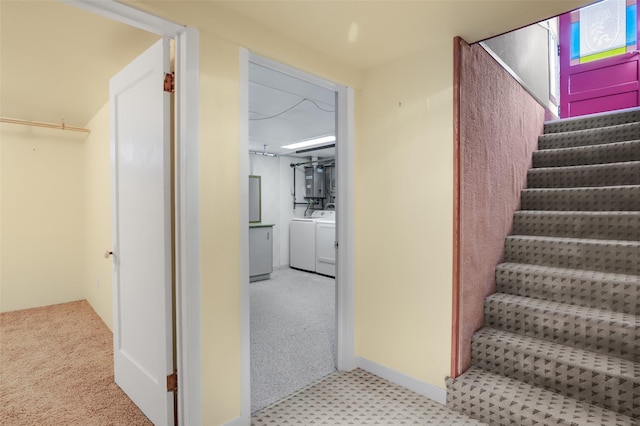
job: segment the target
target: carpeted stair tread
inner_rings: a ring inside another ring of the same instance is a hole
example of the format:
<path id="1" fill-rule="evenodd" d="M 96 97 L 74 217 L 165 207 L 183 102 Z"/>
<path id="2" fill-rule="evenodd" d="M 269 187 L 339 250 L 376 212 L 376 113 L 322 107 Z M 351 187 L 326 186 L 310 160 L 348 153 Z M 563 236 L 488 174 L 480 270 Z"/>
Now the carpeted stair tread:
<path id="1" fill-rule="evenodd" d="M 591 308 L 587 308 L 561 303 L 501 293 L 496 293 L 486 297 L 484 305 L 484 326 L 490 327 L 567 345 L 636 362 L 640 361 L 640 324 L 638 316 Z"/>
<path id="2" fill-rule="evenodd" d="M 538 149 L 550 149 L 565 148 L 579 146 L 595 145 L 640 139 L 640 121 L 630 123 L 592 129 L 570 131 L 560 133 L 544 134 L 538 137 Z"/>
<path id="3" fill-rule="evenodd" d="M 488 327 L 485 327 L 473 335 L 472 348 L 472 364 L 488 371 L 518 380 L 582 401 L 586 402 L 633 417 L 640 417 L 640 364 L 627 360 L 535 338 Z"/>
<path id="4" fill-rule="evenodd" d="M 624 240 L 640 241 L 640 212 L 582 211 L 542 211 L 523 210 L 515 212 L 512 233 L 516 235 L 530 235 L 581 238 Z"/>
<path id="5" fill-rule="evenodd" d="M 539 168 L 529 169 L 527 176 L 527 188 L 560 188 L 583 187 L 615 186 L 624 185 L 640 185 L 640 161 L 629 161 L 625 162 L 591 165 L 569 166 L 557 167 Z"/>
<path id="6" fill-rule="evenodd" d="M 521 235 L 510 235 L 505 240 L 504 262 L 520 263 L 576 269 L 585 269 L 595 271 L 640 275 L 640 241 L 605 240 Z"/>
<path id="7" fill-rule="evenodd" d="M 597 145 L 566 148 L 540 150 L 533 152 L 533 167 L 554 167 L 584 165 L 613 163 L 629 161 L 640 161 L 640 140 L 627 141 Z"/>
<path id="8" fill-rule="evenodd" d="M 447 379 L 447 405 L 481 421 L 494 425 L 640 425 L 640 107 L 613 113 L 606 113 L 545 123 L 545 133 L 538 138 L 538 151 L 533 153 L 532 168 L 527 173 L 527 188 L 522 190 L 520 208 L 514 215 L 512 235 L 505 238 L 504 259 L 495 269 L 496 292 L 484 299 L 484 326 L 472 338 L 471 368 L 457 379 Z"/>
<path id="9" fill-rule="evenodd" d="M 521 210 L 530 210 L 571 211 L 640 211 L 640 185 L 630 185 L 628 186 L 617 186 L 578 188 L 536 188 L 523 190 L 521 196 Z"/>
<path id="10" fill-rule="evenodd" d="M 636 419 L 590 404 L 568 397 L 500 375 L 489 372 L 477 367 L 472 367 L 456 379 L 446 378 L 447 396 L 447 406 L 471 417 L 490 424 L 503 426 L 520 425 L 544 425 L 603 426 L 640 426 L 640 419 Z"/>
<path id="11" fill-rule="evenodd" d="M 640 315 L 640 276 L 633 275 L 573 269 L 536 265 L 513 263 L 502 263 L 496 266 L 496 292 L 562 303 L 571 304 L 582 307 L 601 309 L 634 315 Z"/>
<path id="12" fill-rule="evenodd" d="M 544 133 L 558 133 L 571 131 L 598 128 L 635 122 L 640 122 L 640 108 L 631 108 L 629 109 L 611 112 L 598 113 L 565 119 L 561 119 L 545 122 L 544 127 Z"/>

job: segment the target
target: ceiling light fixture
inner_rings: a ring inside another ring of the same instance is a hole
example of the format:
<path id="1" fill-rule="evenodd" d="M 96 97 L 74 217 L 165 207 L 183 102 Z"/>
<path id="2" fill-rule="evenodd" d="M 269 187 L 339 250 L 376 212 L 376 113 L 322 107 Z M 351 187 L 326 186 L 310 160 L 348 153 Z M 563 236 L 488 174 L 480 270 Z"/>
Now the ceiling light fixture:
<path id="1" fill-rule="evenodd" d="M 325 143 L 335 142 L 336 138 L 335 136 L 326 136 L 322 137 L 316 138 L 282 146 L 282 148 L 293 150 L 296 149 L 318 145 Z"/>

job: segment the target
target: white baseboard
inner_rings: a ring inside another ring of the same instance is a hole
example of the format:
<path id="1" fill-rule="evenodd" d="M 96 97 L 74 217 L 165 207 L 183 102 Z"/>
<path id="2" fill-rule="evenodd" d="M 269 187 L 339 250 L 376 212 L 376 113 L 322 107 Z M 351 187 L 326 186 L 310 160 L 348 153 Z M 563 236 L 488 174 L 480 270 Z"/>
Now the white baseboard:
<path id="1" fill-rule="evenodd" d="M 244 417 L 240 416 L 228 422 L 224 423 L 224 425 L 222 426 L 249 426 L 251 422 L 251 421 L 250 417 L 248 420 L 243 418 Z"/>
<path id="2" fill-rule="evenodd" d="M 420 394 L 442 404 L 446 404 L 446 390 L 419 380 L 397 371 L 361 357 L 356 357 L 356 366 L 375 375 Z"/>

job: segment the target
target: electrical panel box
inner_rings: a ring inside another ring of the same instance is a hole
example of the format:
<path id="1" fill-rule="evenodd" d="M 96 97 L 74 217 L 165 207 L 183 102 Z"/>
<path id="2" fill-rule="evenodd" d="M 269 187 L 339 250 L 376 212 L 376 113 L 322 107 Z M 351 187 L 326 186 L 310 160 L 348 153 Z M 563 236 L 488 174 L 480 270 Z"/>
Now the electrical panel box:
<path id="1" fill-rule="evenodd" d="M 305 168 L 305 198 L 325 198 L 325 185 L 324 168 L 320 166 L 314 166 Z"/>

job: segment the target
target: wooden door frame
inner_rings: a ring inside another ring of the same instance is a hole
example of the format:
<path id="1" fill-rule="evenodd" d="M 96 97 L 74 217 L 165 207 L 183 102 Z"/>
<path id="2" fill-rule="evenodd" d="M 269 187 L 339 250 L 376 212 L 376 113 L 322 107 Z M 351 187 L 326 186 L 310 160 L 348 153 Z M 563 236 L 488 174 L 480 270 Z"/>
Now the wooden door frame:
<path id="1" fill-rule="evenodd" d="M 183 26 L 113 0 L 60 0 L 60 1 L 110 19 L 165 37 L 174 39 L 176 50 L 176 127 L 175 132 L 176 142 L 175 209 L 176 231 L 175 239 L 176 259 L 176 360 L 178 374 L 177 417 L 180 425 L 202 425 L 200 314 L 200 258 L 199 179 L 199 34 L 197 30 Z"/>

